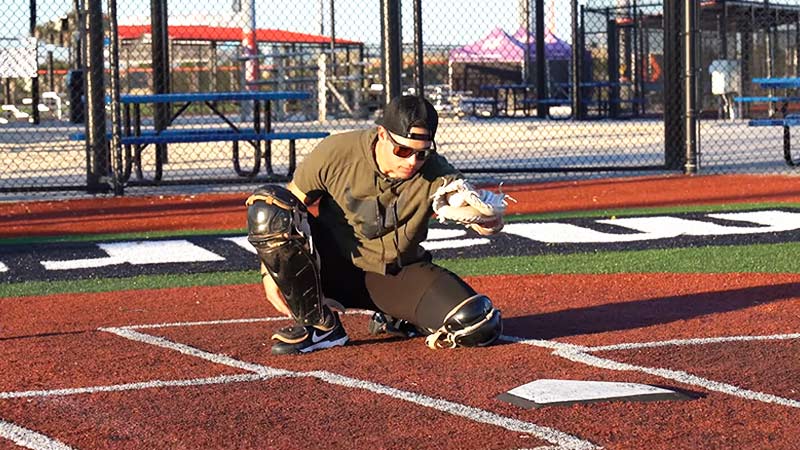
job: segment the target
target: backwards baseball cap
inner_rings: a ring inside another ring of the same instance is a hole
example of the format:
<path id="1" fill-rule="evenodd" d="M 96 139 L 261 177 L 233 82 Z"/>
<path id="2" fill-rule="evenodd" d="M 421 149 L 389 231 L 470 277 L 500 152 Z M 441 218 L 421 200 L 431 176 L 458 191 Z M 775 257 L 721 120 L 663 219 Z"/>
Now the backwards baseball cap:
<path id="1" fill-rule="evenodd" d="M 383 116 L 376 121 L 377 124 L 382 126 L 394 134 L 408 139 L 417 140 L 433 141 L 438 124 L 438 114 L 431 103 L 427 100 L 420 96 L 408 95 L 393 98 L 386 106 L 384 110 Z M 421 127 L 427 129 L 431 135 L 411 133 L 412 127 Z"/>

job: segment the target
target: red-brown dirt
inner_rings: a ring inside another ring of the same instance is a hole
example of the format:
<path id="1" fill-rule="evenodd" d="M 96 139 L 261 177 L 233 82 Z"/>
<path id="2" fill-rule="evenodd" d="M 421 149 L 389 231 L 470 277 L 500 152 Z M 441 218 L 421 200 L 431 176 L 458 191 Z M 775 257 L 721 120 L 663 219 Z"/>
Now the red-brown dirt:
<path id="1" fill-rule="evenodd" d="M 503 311 L 506 336 L 533 340 L 530 344 L 506 342 L 487 348 L 435 351 L 425 348 L 420 338 L 406 340 L 371 336 L 366 332 L 367 314 L 348 314 L 342 319 L 353 341 L 347 346 L 300 357 L 276 357 L 269 354 L 269 333 L 285 321 L 213 322 L 274 316 L 257 284 L 59 295 L 0 299 L 0 448 L 17 448 L 9 439 L 9 423 L 78 448 L 324 448 L 505 449 L 570 447 L 561 436 L 531 431 L 544 426 L 607 449 L 794 449 L 800 434 L 798 380 L 800 376 L 800 347 L 794 333 L 800 332 L 800 274 L 634 274 L 490 276 L 468 278 L 470 285 L 492 297 Z M 167 230 L 243 228 L 243 193 L 210 196 L 113 199 L 0 204 L 1 237 Z M 505 189 L 519 201 L 508 212 L 518 213 L 698 204 L 800 202 L 800 184 L 792 177 L 706 176 L 700 177 L 655 177 L 515 186 Z M 673 387 L 698 394 L 692 401 L 606 402 L 526 410 L 495 399 L 499 393 L 539 378 L 637 382 Z M 194 386 L 118 387 L 119 391 L 9 398 L 7 393 L 252 374 L 241 367 L 290 370 L 292 376 Z M 624 363 L 654 370 L 611 370 L 554 354 L 554 348 L 582 348 L 618 344 L 734 336 L 770 336 L 783 338 L 625 349 L 591 353 L 602 361 Z M 99 328 L 208 321 L 212 323 L 137 329 L 152 339 L 148 344 L 123 338 Z M 187 345 L 219 357 L 216 361 L 158 346 L 170 342 Z M 748 391 L 780 398 L 778 403 L 747 397 Z M 232 368 L 228 358 L 252 365 Z M 709 383 L 697 385 L 688 375 L 705 378 Z M 733 393 L 717 389 L 718 385 L 733 386 Z M 687 374 L 677 380 L 663 374 Z"/>

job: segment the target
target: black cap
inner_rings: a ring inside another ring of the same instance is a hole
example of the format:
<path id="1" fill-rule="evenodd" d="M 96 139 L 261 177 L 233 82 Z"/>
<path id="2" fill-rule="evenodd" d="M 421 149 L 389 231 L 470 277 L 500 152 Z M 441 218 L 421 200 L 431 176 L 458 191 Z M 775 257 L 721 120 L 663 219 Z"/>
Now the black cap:
<path id="1" fill-rule="evenodd" d="M 431 103 L 422 97 L 411 95 L 405 95 L 392 99 L 385 107 L 383 116 L 376 121 L 377 124 L 382 126 L 394 134 L 408 139 L 432 141 L 434 137 L 438 124 L 438 114 Z M 429 136 L 414 134 L 410 131 L 412 127 L 421 127 L 427 129 L 430 134 Z"/>

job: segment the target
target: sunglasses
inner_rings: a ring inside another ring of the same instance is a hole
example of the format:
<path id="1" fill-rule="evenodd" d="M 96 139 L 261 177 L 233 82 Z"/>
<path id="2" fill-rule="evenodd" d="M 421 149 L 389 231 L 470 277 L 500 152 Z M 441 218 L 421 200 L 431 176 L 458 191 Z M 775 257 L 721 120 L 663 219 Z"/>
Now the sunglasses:
<path id="1" fill-rule="evenodd" d="M 431 147 L 423 149 L 417 149 L 403 145 L 394 140 L 391 134 L 387 130 L 386 135 L 393 146 L 393 153 L 394 155 L 404 159 L 416 154 L 417 160 L 426 160 L 430 155 L 436 151 L 436 146 L 435 141 L 432 140 Z"/>

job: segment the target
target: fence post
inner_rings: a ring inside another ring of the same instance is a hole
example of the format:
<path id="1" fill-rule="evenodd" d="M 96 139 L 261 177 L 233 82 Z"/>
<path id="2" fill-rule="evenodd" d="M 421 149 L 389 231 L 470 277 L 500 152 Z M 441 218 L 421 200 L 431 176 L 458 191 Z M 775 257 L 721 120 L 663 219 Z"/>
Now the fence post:
<path id="1" fill-rule="evenodd" d="M 424 96 L 424 66 L 422 20 L 422 0 L 414 0 L 413 4 L 414 8 L 414 36 L 415 58 L 415 86 L 417 95 Z"/>
<path id="2" fill-rule="evenodd" d="M 170 74 L 168 25 L 168 16 L 166 0 L 151 0 L 151 32 L 152 40 L 151 44 L 152 56 L 153 94 L 162 94 L 170 92 Z M 170 113 L 170 105 L 157 102 L 154 106 L 154 125 L 158 133 L 167 127 Z M 167 162 L 167 144 L 156 144 L 157 158 L 161 158 L 162 162 Z"/>
<path id="3" fill-rule="evenodd" d="M 571 24 L 572 46 L 572 70 L 571 83 L 572 103 L 571 101 L 572 115 L 574 120 L 583 120 L 583 115 L 581 109 L 582 99 L 580 85 L 582 81 L 582 59 L 584 51 L 579 26 L 579 13 L 578 0 L 571 0 Z"/>
<path id="4" fill-rule="evenodd" d="M 87 172 L 87 193 L 108 192 L 109 165 L 108 144 L 106 134 L 105 96 L 103 45 L 104 41 L 102 4 L 98 1 L 89 1 L 85 3 L 86 9 L 84 28 L 87 37 L 86 46 L 87 63 L 86 80 L 87 109 L 86 120 Z"/>
<path id="5" fill-rule="evenodd" d="M 537 99 L 540 103 L 537 103 L 537 117 L 544 118 L 549 114 L 549 108 L 541 101 L 548 98 L 547 89 L 547 79 L 545 45 L 545 21 L 544 0 L 536 0 L 535 5 L 535 23 L 536 67 Z"/>
<path id="6" fill-rule="evenodd" d="M 685 108 L 685 144 L 686 158 L 684 170 L 684 174 L 695 174 L 698 168 L 697 153 L 697 124 L 696 109 L 697 105 L 696 86 L 696 73 L 697 69 L 695 40 L 696 26 L 696 5 L 694 0 L 684 0 L 684 58 L 685 76 L 684 82 Z"/>
<path id="7" fill-rule="evenodd" d="M 124 172 L 122 155 L 121 138 L 120 85 L 119 40 L 119 36 L 117 18 L 117 0 L 108 0 L 108 16 L 111 39 L 110 45 L 109 60 L 111 71 L 110 77 L 111 97 L 111 116 L 112 120 L 111 151 L 112 183 L 114 194 L 120 196 L 124 194 Z"/>
<path id="8" fill-rule="evenodd" d="M 685 130 L 683 120 L 684 107 L 683 88 L 681 81 L 683 70 L 681 54 L 681 18 L 682 2 L 678 0 L 665 0 L 663 13 L 664 21 L 664 106 L 665 140 L 665 164 L 668 169 L 681 170 L 684 164 L 685 152 Z"/>
<path id="9" fill-rule="evenodd" d="M 384 103 L 388 104 L 391 99 L 400 95 L 402 91 L 401 79 L 402 63 L 401 18 L 400 0 L 381 0 L 382 24 L 382 73 L 384 92 Z"/>
<path id="10" fill-rule="evenodd" d="M 29 120 L 32 124 L 40 124 L 40 114 L 38 108 L 40 100 L 38 69 L 38 60 L 35 64 L 36 68 L 36 73 L 31 80 L 31 85 L 32 113 Z M 30 0 L 30 36 L 36 38 L 37 9 L 36 0 Z M 38 39 L 36 39 L 37 45 L 38 47 Z M 38 49 L 35 53 L 38 55 Z"/>

